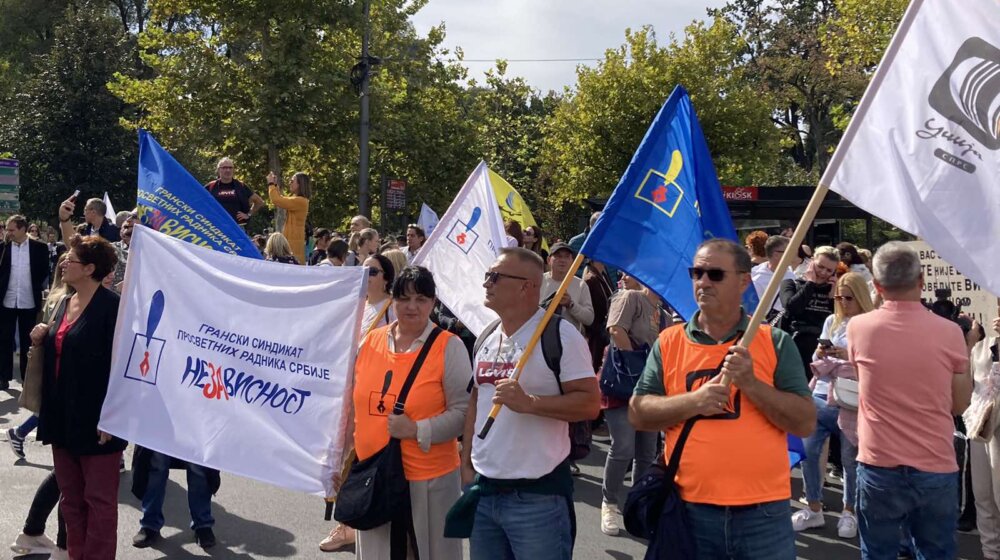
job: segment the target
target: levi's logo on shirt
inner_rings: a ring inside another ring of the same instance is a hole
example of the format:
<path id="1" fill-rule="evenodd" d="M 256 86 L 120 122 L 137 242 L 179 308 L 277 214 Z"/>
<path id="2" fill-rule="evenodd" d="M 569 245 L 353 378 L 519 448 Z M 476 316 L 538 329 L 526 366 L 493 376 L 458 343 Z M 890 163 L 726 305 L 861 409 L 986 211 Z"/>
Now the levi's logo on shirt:
<path id="1" fill-rule="evenodd" d="M 232 189 L 216 190 L 214 194 L 220 198 L 236 198 L 236 192 L 234 188 Z"/>
<path id="2" fill-rule="evenodd" d="M 481 385 L 486 384 L 495 385 L 497 381 L 511 377 L 516 366 L 515 363 L 507 361 L 479 361 L 476 367 L 476 382 Z"/>

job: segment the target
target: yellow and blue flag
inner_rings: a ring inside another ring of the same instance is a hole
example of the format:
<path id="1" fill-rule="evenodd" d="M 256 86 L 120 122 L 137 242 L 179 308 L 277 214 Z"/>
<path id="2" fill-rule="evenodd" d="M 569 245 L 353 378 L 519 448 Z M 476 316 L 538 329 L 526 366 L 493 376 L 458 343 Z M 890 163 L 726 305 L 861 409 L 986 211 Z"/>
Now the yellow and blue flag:
<path id="1" fill-rule="evenodd" d="M 262 258 L 254 243 L 211 194 L 145 130 L 139 130 L 138 194 L 137 198 L 140 223 L 169 236 L 227 253 L 258 259 Z"/>
<path id="2" fill-rule="evenodd" d="M 711 158 L 707 144 L 687 92 L 678 85 L 657 114 L 601 215 L 580 251 L 591 259 L 616 267 L 633 276 L 658 294 L 687 321 L 697 309 L 688 271 L 698 245 L 708 239 L 718 237 L 738 240 Z M 743 298 L 746 311 L 753 312 L 759 300 L 751 284 Z"/>

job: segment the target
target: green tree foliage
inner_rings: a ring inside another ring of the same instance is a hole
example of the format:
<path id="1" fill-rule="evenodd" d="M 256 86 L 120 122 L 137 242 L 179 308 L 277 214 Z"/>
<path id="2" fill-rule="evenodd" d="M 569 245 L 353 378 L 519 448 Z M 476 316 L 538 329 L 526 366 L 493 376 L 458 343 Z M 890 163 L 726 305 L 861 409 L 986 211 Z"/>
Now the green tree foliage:
<path id="1" fill-rule="evenodd" d="M 779 155 L 781 134 L 771 121 L 773 103 L 768 94 L 762 93 L 746 75 L 742 47 L 734 26 L 718 18 L 710 27 L 699 23 L 688 27 L 683 38 L 675 38 L 665 47 L 658 46 L 653 31 L 649 28 L 626 32 L 626 43 L 617 49 L 609 50 L 595 68 L 579 68 L 577 88 L 545 123 L 542 157 L 554 186 L 546 195 L 546 205 L 558 208 L 571 207 L 590 197 L 607 197 L 617 184 L 656 113 L 678 83 L 688 90 L 707 138 L 720 179 L 725 184 L 755 184 L 777 180 L 785 174 Z M 572 232 L 564 225 L 563 236 Z"/>
<path id="2" fill-rule="evenodd" d="M 833 72 L 839 74 L 841 70 L 852 66 L 867 72 L 872 72 L 879 62 L 910 0 L 837 0 L 837 12 L 822 28 L 821 39 L 830 56 L 827 66 Z"/>
<path id="3" fill-rule="evenodd" d="M 58 204 L 78 187 L 82 197 L 100 197 L 107 190 L 115 203 L 128 208 L 135 203 L 136 143 L 133 134 L 120 126 L 118 118 L 129 113 L 127 106 L 108 91 L 106 85 L 116 73 L 130 72 L 132 51 L 122 27 L 101 8 L 84 6 L 80 8 L 68 8 L 61 23 L 54 29 L 51 46 L 38 60 L 34 72 L 21 83 L 12 99 L 0 107 L 0 146 L 8 146 L 21 163 L 21 211 L 32 217 L 55 218 Z"/>

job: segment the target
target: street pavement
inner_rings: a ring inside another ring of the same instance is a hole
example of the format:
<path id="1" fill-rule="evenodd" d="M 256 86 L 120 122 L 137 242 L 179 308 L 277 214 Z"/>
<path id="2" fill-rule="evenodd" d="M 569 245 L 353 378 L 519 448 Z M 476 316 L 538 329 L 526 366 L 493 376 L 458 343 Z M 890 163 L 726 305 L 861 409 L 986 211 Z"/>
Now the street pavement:
<path id="1" fill-rule="evenodd" d="M 130 493 L 131 472 L 121 473 L 119 500 L 118 558 L 142 560 L 207 557 L 223 559 L 291 558 L 304 559 L 351 559 L 354 551 L 323 553 L 318 550 L 318 543 L 333 525 L 323 520 L 324 501 L 320 498 L 289 491 L 251 480 L 223 473 L 221 489 L 212 502 L 218 546 L 206 552 L 195 545 L 186 503 L 186 482 L 182 471 L 172 471 L 164 509 L 166 524 L 162 532 L 164 538 L 153 548 L 141 550 L 131 547 L 131 538 L 136 533 L 141 512 L 140 502 Z M 17 409 L 18 386 L 14 383 L 12 391 L 0 393 L 0 480 L 0 558 L 10 557 L 8 546 L 20 532 L 35 490 L 52 467 L 51 451 L 29 437 L 26 447 L 27 460 L 16 460 L 7 443 L 6 430 L 17 425 L 27 417 L 28 412 Z M 574 557 L 579 559 L 641 560 L 646 550 L 642 541 L 626 535 L 610 537 L 600 533 L 601 479 L 608 441 L 606 435 L 596 434 L 594 448 L 589 457 L 580 463 L 582 475 L 576 479 L 576 507 L 578 530 Z M 826 527 L 800 534 L 797 538 L 798 557 L 807 560 L 847 559 L 861 558 L 857 540 L 846 541 L 837 537 L 836 526 L 841 486 L 834 483 L 824 498 L 828 510 Z M 959 534 L 959 559 L 981 560 L 977 535 Z M 47 534 L 55 539 L 55 515 L 49 521 Z M 795 477 L 792 490 L 797 497 L 801 492 L 801 482 Z M 719 455 L 719 460 L 733 460 L 733 468 L 738 468 L 738 460 Z M 47 557 L 35 555 L 24 560 L 40 560 Z M 797 501 L 792 507 L 802 507 Z"/>

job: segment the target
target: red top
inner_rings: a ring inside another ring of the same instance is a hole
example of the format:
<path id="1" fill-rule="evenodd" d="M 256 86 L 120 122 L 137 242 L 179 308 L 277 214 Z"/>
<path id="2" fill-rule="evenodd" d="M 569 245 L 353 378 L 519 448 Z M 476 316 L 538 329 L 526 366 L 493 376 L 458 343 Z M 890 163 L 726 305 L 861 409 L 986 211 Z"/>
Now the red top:
<path id="1" fill-rule="evenodd" d="M 66 336 L 71 327 L 75 324 L 75 320 L 71 322 L 66 320 L 66 316 L 65 313 L 55 336 L 55 351 L 56 349 L 55 374 L 58 379 L 60 368 L 60 361 L 63 343 Z"/>

